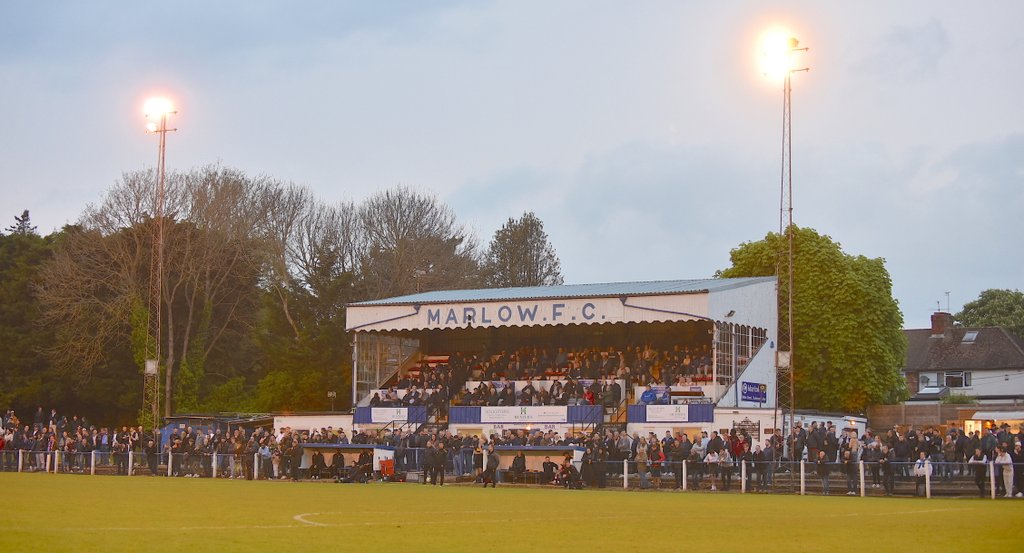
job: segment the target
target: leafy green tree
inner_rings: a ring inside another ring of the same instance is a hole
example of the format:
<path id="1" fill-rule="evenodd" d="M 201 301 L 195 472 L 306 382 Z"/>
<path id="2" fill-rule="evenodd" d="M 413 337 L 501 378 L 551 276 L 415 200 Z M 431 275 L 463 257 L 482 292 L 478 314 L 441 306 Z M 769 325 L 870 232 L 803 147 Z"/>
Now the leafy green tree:
<path id="1" fill-rule="evenodd" d="M 52 237 L 39 237 L 29 220 L 27 210 L 21 217 L 15 217 L 17 224 L 7 229 L 11 234 L 0 236 L 0 405 L 26 409 L 42 404 L 50 405 L 67 390 L 58 379 L 53 379 L 48 361 L 40 352 L 53 338 L 49 329 L 39 324 L 40 306 L 33 293 L 42 264 L 52 255 Z"/>
<path id="2" fill-rule="evenodd" d="M 486 284 L 493 287 L 515 287 L 553 285 L 562 284 L 563 280 L 560 269 L 560 261 L 544 230 L 543 223 L 533 212 L 526 212 L 517 220 L 510 217 L 501 229 L 497 230 L 485 254 L 482 268 Z"/>
<path id="3" fill-rule="evenodd" d="M 315 264 L 315 272 L 307 275 L 302 284 L 296 282 L 288 290 L 292 321 L 286 320 L 283 310 L 273 308 L 278 295 L 268 293 L 257 339 L 264 355 L 263 361 L 266 365 L 265 375 L 259 380 L 253 402 L 258 410 L 327 410 L 331 404 L 325 393 L 330 390 L 337 392 L 338 400 L 334 407 L 341 409 L 347 408 L 351 394 L 351 352 L 350 341 L 345 332 L 344 311 L 345 304 L 356 299 L 354 292 L 355 275 L 347 271 L 328 278 L 337 266 L 326 260 Z M 291 334 L 292 323 L 300 329 L 297 335 Z"/>
<path id="4" fill-rule="evenodd" d="M 1024 338 L 1024 293 L 1019 290 L 997 289 L 989 289 L 982 292 L 977 299 L 964 305 L 964 309 L 955 315 L 955 320 L 961 324 L 969 327 L 1000 326 L 1004 327 L 1018 336 Z"/>
<path id="5" fill-rule="evenodd" d="M 793 358 L 797 407 L 861 412 L 870 404 L 898 401 L 907 395 L 899 369 L 904 361 L 906 341 L 902 331 L 902 316 L 892 295 L 892 284 L 883 259 L 850 255 L 843 252 L 840 244 L 812 229 L 794 227 L 794 291 Z M 779 252 L 784 251 L 786 237 L 771 232 L 761 241 L 742 244 L 730 252 L 732 266 L 718 273 L 720 277 L 774 276 Z M 785 293 L 779 292 L 779 318 L 788 317 L 788 309 Z M 784 262 L 781 266 L 780 283 L 788 279 Z"/>

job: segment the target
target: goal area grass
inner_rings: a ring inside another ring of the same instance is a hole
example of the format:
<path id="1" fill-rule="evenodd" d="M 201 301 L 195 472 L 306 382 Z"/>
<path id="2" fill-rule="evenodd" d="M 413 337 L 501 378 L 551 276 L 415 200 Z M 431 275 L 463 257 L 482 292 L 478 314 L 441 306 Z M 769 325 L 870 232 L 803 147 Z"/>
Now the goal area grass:
<path id="1" fill-rule="evenodd" d="M 865 498 L 693 492 L 541 489 L 507 485 L 495 489 L 464 485 L 434 486 L 409 483 L 336 484 L 170 478 L 0 473 L 0 488 L 6 501 L 5 516 L 0 517 L 0 552 L 106 551 L 366 551 L 513 552 L 552 551 L 622 552 L 639 551 L 878 551 L 1013 551 L 1024 539 L 1024 499 L 981 499 Z"/>

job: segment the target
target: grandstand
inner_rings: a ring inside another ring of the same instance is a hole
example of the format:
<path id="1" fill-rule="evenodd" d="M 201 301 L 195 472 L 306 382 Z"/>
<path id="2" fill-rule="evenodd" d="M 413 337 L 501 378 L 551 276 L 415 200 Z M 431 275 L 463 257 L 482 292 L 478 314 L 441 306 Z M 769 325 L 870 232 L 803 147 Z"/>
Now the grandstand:
<path id="1" fill-rule="evenodd" d="M 347 329 L 354 334 L 353 392 L 354 424 L 361 429 L 440 427 L 483 436 L 509 429 L 543 429 L 565 434 L 613 428 L 632 432 L 695 431 L 744 427 L 768 435 L 775 429 L 775 344 L 777 312 L 775 277 L 685 280 L 440 291 L 355 303 L 347 307 Z"/>

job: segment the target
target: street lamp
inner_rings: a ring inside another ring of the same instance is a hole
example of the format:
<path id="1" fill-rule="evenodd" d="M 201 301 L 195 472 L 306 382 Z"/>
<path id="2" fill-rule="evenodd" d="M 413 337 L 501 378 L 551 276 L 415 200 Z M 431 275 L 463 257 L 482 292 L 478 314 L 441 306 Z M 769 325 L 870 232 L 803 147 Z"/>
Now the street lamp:
<path id="1" fill-rule="evenodd" d="M 331 411 L 333 412 L 335 409 L 335 400 L 337 395 L 335 391 L 329 391 L 327 392 L 327 396 L 331 401 Z"/>
<path id="2" fill-rule="evenodd" d="M 143 112 L 148 121 L 146 125 L 147 134 L 159 134 L 158 155 L 154 193 L 152 254 L 151 260 L 148 320 L 149 338 L 146 343 L 144 379 L 144 411 L 152 414 L 154 426 L 160 418 L 160 386 L 159 379 L 161 324 L 163 252 L 164 232 L 163 226 L 164 212 L 165 168 L 166 133 L 177 129 L 167 129 L 168 116 L 177 113 L 169 99 L 158 97 L 145 101 Z M 170 402 L 165 403 L 166 415 L 170 415 Z M 169 380 L 165 389 L 170 390 Z"/>
<path id="3" fill-rule="evenodd" d="M 809 71 L 807 67 L 799 68 L 794 67 L 794 54 L 809 49 L 799 47 L 799 41 L 789 33 L 775 32 L 765 35 L 762 44 L 762 71 L 765 76 L 783 80 L 783 126 L 780 194 L 779 235 L 786 234 L 785 262 L 787 266 L 787 318 L 779 321 L 778 344 L 776 351 L 777 383 L 777 395 L 775 405 L 775 425 L 778 429 L 778 414 L 781 409 L 788 416 L 789 430 L 793 428 L 795 416 L 795 367 L 793 361 L 794 344 L 793 339 L 794 251 L 793 203 L 792 198 L 791 125 L 791 77 L 794 72 Z M 783 264 L 783 254 L 781 247 L 777 260 L 776 275 L 780 275 Z"/>

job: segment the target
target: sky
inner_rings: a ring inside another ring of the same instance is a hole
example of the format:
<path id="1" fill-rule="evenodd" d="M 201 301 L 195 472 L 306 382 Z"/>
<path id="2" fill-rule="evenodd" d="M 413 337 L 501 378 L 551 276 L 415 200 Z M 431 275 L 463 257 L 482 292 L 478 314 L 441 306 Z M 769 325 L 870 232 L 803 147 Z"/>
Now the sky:
<path id="1" fill-rule="evenodd" d="M 544 222 L 568 283 L 704 278 L 729 265 L 729 250 L 778 230 L 783 87 L 761 73 L 761 37 L 770 30 L 786 31 L 810 49 L 797 59 L 811 71 L 793 74 L 792 125 L 794 221 L 835 238 L 849 254 L 884 258 L 908 329 L 926 327 L 937 305 L 955 312 L 987 288 L 1024 289 L 1024 32 L 1024 1 L 799 2 L 601 1 L 347 2 L 185 1 L 171 2 L 0 2 L 0 223 L 27 209 L 44 235 L 75 220 L 125 173 L 156 165 L 157 137 L 144 134 L 143 102 L 153 94 L 170 97 L 178 109 L 167 145 L 167 168 L 183 170 L 215 163 L 308 186 L 325 201 L 360 200 L 399 183 L 438 195 L 484 244 L 507 219 L 533 210 Z"/>

